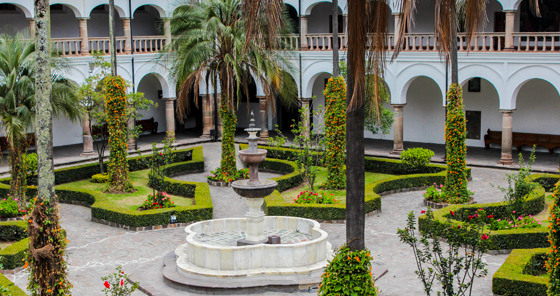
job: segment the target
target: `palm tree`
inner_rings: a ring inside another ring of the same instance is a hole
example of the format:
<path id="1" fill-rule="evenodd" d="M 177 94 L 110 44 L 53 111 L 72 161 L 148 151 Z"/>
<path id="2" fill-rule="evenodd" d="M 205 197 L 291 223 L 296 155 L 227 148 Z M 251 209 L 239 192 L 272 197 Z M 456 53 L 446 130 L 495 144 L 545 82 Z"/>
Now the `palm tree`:
<path id="1" fill-rule="evenodd" d="M 241 0 L 209 0 L 180 6 L 176 9 L 171 22 L 172 31 L 177 38 L 173 41 L 168 49 L 173 51 L 165 56 L 170 59 L 173 77 L 177 79 L 178 99 L 177 110 L 182 119 L 189 104 L 189 97 L 193 93 L 198 107 L 198 85 L 205 80 L 207 89 L 211 86 L 222 91 L 220 100 L 224 134 L 222 140 L 222 157 L 220 172 L 233 177 L 237 171 L 233 146 L 236 121 L 235 110 L 243 93 L 248 94 L 248 86 L 253 78 L 262 85 L 269 106 L 274 106 L 275 95 L 288 99 L 297 97 L 296 87 L 289 74 L 291 66 L 284 56 L 273 50 L 278 43 L 269 36 L 271 32 L 263 29 L 259 31 L 261 38 L 255 39 L 247 38 L 247 15 L 242 13 Z M 263 17 L 252 22 L 256 26 L 263 27 L 268 24 Z M 275 31 L 283 27 L 283 14 L 281 10 L 279 15 L 282 22 L 276 24 Z"/>
<path id="2" fill-rule="evenodd" d="M 22 34 L 17 34 L 13 37 L 8 35 L 0 35 L 0 123 L 6 132 L 10 147 L 11 176 L 12 176 L 10 192 L 15 198 L 26 200 L 23 194 L 25 178 L 20 173 L 25 171 L 22 165 L 22 154 L 28 147 L 29 140 L 28 132 L 34 129 L 37 102 L 35 94 L 35 86 L 37 73 L 34 64 L 36 57 L 35 44 L 31 41 L 24 41 Z M 69 81 L 57 74 L 51 74 L 49 79 L 52 83 L 52 107 L 54 116 L 66 116 L 76 122 L 81 115 L 81 113 L 75 93 L 75 86 Z M 65 66 L 59 60 L 55 60 L 49 64 L 56 69 Z"/>

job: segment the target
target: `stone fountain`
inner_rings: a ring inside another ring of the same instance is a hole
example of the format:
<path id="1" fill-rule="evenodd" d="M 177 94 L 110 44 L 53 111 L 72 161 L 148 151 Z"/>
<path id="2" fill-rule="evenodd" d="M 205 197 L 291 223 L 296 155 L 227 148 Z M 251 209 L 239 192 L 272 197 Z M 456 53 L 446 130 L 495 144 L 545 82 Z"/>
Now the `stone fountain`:
<path id="1" fill-rule="evenodd" d="M 269 240 L 264 236 L 264 213 L 261 209 L 264 202 L 264 198 L 272 193 L 277 188 L 277 182 L 273 180 L 259 180 L 258 173 L 258 167 L 265 159 L 268 151 L 264 149 L 258 149 L 257 142 L 259 139 L 256 134 L 262 129 L 255 127 L 254 113 L 251 110 L 251 118 L 249 128 L 245 129 L 249 134 L 248 140 L 249 148 L 244 150 L 239 151 L 239 156 L 241 160 L 249 166 L 249 170 L 250 176 L 249 180 L 242 180 L 234 181 L 231 186 L 237 194 L 245 198 L 249 210 L 246 215 L 247 221 L 247 230 L 246 239 L 238 240 L 238 246 L 260 244 L 265 243 Z"/>
<path id="2" fill-rule="evenodd" d="M 253 114 L 247 130 L 248 134 L 249 149 L 239 151 L 240 159 L 250 167 L 250 179 L 232 182 L 232 187 L 235 192 L 245 198 L 249 209 L 244 218 L 215 219 L 194 223 L 186 227 L 187 236 L 186 242 L 164 258 L 163 276 L 167 284 L 177 289 L 199 292 L 223 291 L 227 294 L 251 294 L 262 291 L 299 291 L 318 285 L 322 273 L 332 255 L 332 246 L 327 240 L 328 236 L 317 221 L 295 217 L 276 217 L 266 216 L 262 210 L 264 199 L 276 189 L 277 183 L 272 180 L 258 180 L 258 165 L 265 160 L 267 150 L 257 148 L 257 144 L 259 128 L 255 128 Z M 272 245 L 266 242 L 269 236 L 274 237 Z"/>

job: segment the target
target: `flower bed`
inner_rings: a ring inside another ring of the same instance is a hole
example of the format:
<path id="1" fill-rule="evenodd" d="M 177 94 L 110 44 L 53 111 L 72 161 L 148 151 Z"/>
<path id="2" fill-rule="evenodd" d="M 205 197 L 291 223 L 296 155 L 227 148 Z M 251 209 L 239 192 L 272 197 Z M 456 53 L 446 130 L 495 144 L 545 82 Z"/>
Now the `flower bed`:
<path id="1" fill-rule="evenodd" d="M 548 229 L 545 227 L 537 227 L 535 228 L 519 228 L 489 231 L 488 235 L 491 243 L 489 250 L 504 250 L 534 248 L 540 248 L 550 246 L 547 239 Z M 498 202 L 494 203 L 465 205 L 453 205 L 446 208 L 438 210 L 434 212 L 434 219 L 440 223 L 454 227 L 461 226 L 466 223 L 469 223 L 469 216 L 474 216 L 479 209 L 483 209 L 486 215 L 491 215 L 496 219 L 506 219 L 510 216 L 507 210 L 508 205 L 504 202 Z M 545 204 L 545 189 L 539 185 L 526 198 L 525 208 L 517 214 L 530 215 L 535 215 L 543 211 Z M 419 229 L 423 232 L 426 216 L 424 215 L 419 217 Z M 452 216 L 451 212 L 455 213 Z"/>
<path id="2" fill-rule="evenodd" d="M 231 183 L 237 180 L 248 179 L 249 177 L 249 169 L 242 169 L 237 171 L 234 176 L 229 176 L 226 172 L 222 172 L 221 168 L 217 168 L 217 169 L 212 171 L 208 176 L 207 174 L 208 183 L 212 186 L 222 187 L 226 187 L 231 186 Z"/>
<path id="3" fill-rule="evenodd" d="M 540 271 L 539 266 L 544 265 L 544 261 L 540 264 L 542 257 L 546 256 L 547 248 L 541 248 L 537 249 L 523 249 L 513 250 L 505 262 L 493 276 L 492 281 L 492 292 L 497 295 L 537 296 L 547 296 L 547 287 L 548 277 L 543 267 Z"/>

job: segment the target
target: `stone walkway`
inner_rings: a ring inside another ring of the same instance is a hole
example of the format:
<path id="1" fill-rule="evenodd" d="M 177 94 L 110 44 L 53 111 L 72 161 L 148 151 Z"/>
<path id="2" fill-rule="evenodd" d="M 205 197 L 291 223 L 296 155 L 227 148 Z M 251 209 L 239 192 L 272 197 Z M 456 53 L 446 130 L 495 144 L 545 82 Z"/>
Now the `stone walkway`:
<path id="1" fill-rule="evenodd" d="M 74 284 L 73 295 L 103 295 L 101 277 L 112 273 L 117 265 L 122 265 L 127 273 L 131 274 L 145 286 L 150 286 L 160 291 L 159 295 L 195 295 L 170 289 L 163 282 L 161 274 L 163 256 L 172 251 L 185 241 L 186 235 L 184 229 L 170 229 L 140 232 L 132 232 L 91 222 L 90 209 L 79 206 L 61 204 L 61 224 L 66 230 L 70 241 L 68 249 L 69 259 L 70 281 Z M 374 256 L 374 264 L 390 271 L 377 282 L 384 296 L 423 295 L 421 285 L 414 272 L 416 270 L 412 250 L 400 242 L 396 234 L 397 229 L 405 226 L 407 213 L 414 210 L 417 215 L 423 209 L 421 192 L 406 192 L 383 197 L 383 213 L 366 218 L 366 244 Z M 505 172 L 501 170 L 473 168 L 473 180 L 469 184 L 470 189 L 476 191 L 475 200 L 484 203 L 502 200 L 502 193 L 490 184 L 505 186 Z M 215 218 L 242 217 L 246 210 L 245 202 L 236 195 L 231 188 L 211 188 Z M 487 256 L 483 257 L 489 265 L 489 276 L 475 281 L 474 295 L 491 295 L 491 276 L 506 259 L 507 255 Z M 204 176 L 219 165 L 220 149 L 219 143 L 204 144 L 206 173 L 182 176 L 177 178 L 204 182 Z M 336 248 L 345 242 L 345 224 L 322 224 L 321 227 L 329 233 L 329 240 Z M 28 274 L 21 272 L 13 276 L 7 276 L 19 286 L 25 289 Z M 264 293 L 260 295 L 286 295 L 281 293 Z M 313 291 L 309 293 L 299 293 L 290 295 L 312 295 Z M 263 174 L 264 178 L 274 177 L 274 174 Z M 134 296 L 144 294 L 136 291 Z"/>

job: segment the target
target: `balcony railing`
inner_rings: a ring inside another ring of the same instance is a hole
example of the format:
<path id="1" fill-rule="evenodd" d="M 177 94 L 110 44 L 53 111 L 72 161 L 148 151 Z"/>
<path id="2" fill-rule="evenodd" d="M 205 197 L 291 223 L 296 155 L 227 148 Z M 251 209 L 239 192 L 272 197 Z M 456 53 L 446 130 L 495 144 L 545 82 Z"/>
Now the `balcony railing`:
<path id="1" fill-rule="evenodd" d="M 556 52 L 560 51 L 560 34 L 556 33 L 513 33 L 514 47 L 516 51 L 522 51 L 545 52 Z"/>
<path id="2" fill-rule="evenodd" d="M 132 46 L 135 53 L 153 53 L 162 50 L 166 43 L 166 36 L 135 36 L 134 41 Z"/>

